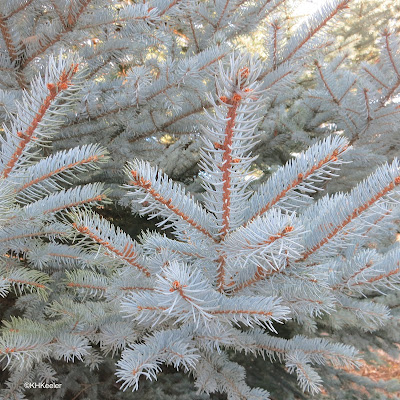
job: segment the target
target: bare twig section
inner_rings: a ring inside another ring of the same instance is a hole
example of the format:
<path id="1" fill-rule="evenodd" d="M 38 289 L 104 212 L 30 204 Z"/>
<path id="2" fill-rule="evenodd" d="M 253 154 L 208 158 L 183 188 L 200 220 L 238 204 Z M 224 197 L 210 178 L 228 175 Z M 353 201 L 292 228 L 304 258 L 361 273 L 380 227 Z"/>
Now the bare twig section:
<path id="1" fill-rule="evenodd" d="M 223 207 L 222 228 L 220 232 L 221 239 L 229 232 L 230 209 L 231 197 L 230 193 L 231 187 L 231 179 L 230 179 L 232 163 L 232 150 L 233 130 L 235 125 L 236 113 L 240 100 L 240 95 L 235 95 L 227 101 L 230 106 L 227 116 L 228 121 L 225 130 L 225 139 L 223 145 L 223 160 L 221 169 L 223 173 L 223 186 L 222 190 L 223 194 Z"/>

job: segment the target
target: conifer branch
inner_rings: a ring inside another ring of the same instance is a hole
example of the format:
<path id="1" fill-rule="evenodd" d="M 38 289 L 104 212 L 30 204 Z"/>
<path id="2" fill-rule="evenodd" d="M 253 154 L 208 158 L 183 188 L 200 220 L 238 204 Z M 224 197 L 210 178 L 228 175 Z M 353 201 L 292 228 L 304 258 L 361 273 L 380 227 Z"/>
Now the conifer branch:
<path id="1" fill-rule="evenodd" d="M 15 64 L 19 61 L 18 48 L 14 45 L 12 36 L 10 31 L 8 27 L 8 18 L 0 16 L 0 31 L 3 37 L 11 61 Z M 17 70 L 15 73 L 15 77 L 17 81 L 20 88 L 25 90 L 26 85 L 23 79 L 21 70 Z"/>
<path id="2" fill-rule="evenodd" d="M 400 85 L 400 73 L 397 67 L 390 44 L 389 39 L 391 35 L 387 29 L 385 29 L 383 33 L 383 35 L 385 43 L 385 48 L 392 68 L 395 73 L 397 78 L 395 82 L 392 86 L 387 88 L 389 90 L 388 91 L 385 96 L 381 99 L 380 104 L 378 108 L 378 110 L 384 107 L 387 101 L 389 101 Z"/>
<path id="3" fill-rule="evenodd" d="M 327 24 L 343 10 L 347 8 L 350 0 L 337 0 L 326 6 L 326 10 L 324 7 L 317 11 L 315 15 L 311 16 L 311 23 L 308 21 L 298 28 L 297 34 L 289 42 L 282 56 L 279 61 L 278 67 L 287 63 L 290 63 L 295 57 L 319 32 L 325 28 Z M 272 66 L 259 75 L 259 79 L 262 80 L 277 67 Z M 326 46 L 325 42 L 322 46 Z"/>
<path id="4" fill-rule="evenodd" d="M 26 183 L 24 185 L 17 189 L 17 193 L 18 192 L 22 191 L 33 185 L 35 185 L 49 178 L 62 173 L 67 170 L 71 170 L 78 166 L 84 165 L 89 163 L 98 161 L 100 157 L 96 156 L 90 156 L 85 159 L 71 163 L 67 165 L 65 165 L 37 178 Z"/>
<path id="5" fill-rule="evenodd" d="M 225 4 L 214 26 L 214 33 L 218 31 L 221 22 L 224 17 L 224 13 L 225 14 L 229 4 L 231 0 L 225 0 Z"/>
<path id="6" fill-rule="evenodd" d="M 167 7 L 160 12 L 160 16 L 161 16 L 168 12 L 169 10 L 180 2 L 180 0 L 173 0 Z"/>
<path id="7" fill-rule="evenodd" d="M 89 220 L 88 216 L 87 216 L 76 213 L 71 217 L 77 221 L 71 225 L 79 232 L 88 237 L 108 250 L 112 254 L 116 255 L 120 259 L 132 266 L 136 268 L 150 278 L 150 271 L 144 266 L 138 262 L 139 255 L 135 252 L 135 243 L 126 235 L 118 230 L 114 231 L 110 224 L 104 220 L 100 220 L 94 213 Z M 101 224 L 97 227 L 93 221 L 97 221 Z"/>
<path id="8" fill-rule="evenodd" d="M 176 207 L 172 204 L 172 200 L 164 198 L 161 194 L 158 193 L 153 189 L 150 181 L 146 181 L 142 178 L 138 178 L 137 171 L 132 170 L 131 175 L 134 180 L 130 182 L 135 186 L 138 186 L 144 189 L 148 193 L 157 201 L 161 203 L 179 217 L 191 225 L 191 226 L 210 238 L 214 240 L 213 236 L 187 215 L 182 212 Z"/>
<path id="9" fill-rule="evenodd" d="M 368 125 L 373 118 L 371 115 L 370 102 L 368 95 L 368 89 L 366 88 L 363 89 L 364 98 L 364 102 L 367 113 L 366 117 L 367 121 L 367 123 Z"/>
<path id="10" fill-rule="evenodd" d="M 23 132 L 17 132 L 17 134 L 20 138 L 17 148 L 11 156 L 2 173 L 3 178 L 7 178 L 8 176 L 14 168 L 29 142 L 37 139 L 34 135 L 36 129 L 39 125 L 50 107 L 57 97 L 58 94 L 68 89 L 71 84 L 71 80 L 76 73 L 78 68 L 78 64 L 72 64 L 68 70 L 63 70 L 59 77 L 58 81 L 55 83 L 48 83 L 47 88 L 49 92 L 47 96 L 43 99 L 42 103 L 28 128 Z"/>
<path id="11" fill-rule="evenodd" d="M 10 31 L 7 25 L 7 18 L 1 17 L 0 18 L 0 30 L 2 34 L 4 42 L 5 42 L 7 49 L 8 52 L 11 60 L 14 62 L 17 60 L 18 56 L 17 51 L 13 43 Z"/>
<path id="12" fill-rule="evenodd" d="M 49 40 L 33 53 L 26 57 L 21 64 L 21 68 L 23 69 L 36 58 L 45 52 L 51 47 L 55 44 L 58 43 L 63 36 L 70 32 L 72 32 L 79 18 L 92 1 L 93 0 L 85 0 L 80 2 L 81 6 L 75 16 L 71 14 L 68 15 L 67 20 L 68 24 L 51 39 Z"/>
<path id="13" fill-rule="evenodd" d="M 35 291 L 41 298 L 46 299 L 49 289 L 48 285 L 50 281 L 50 277 L 46 274 L 41 272 L 18 266 L 9 265 L 5 265 L 0 267 L 0 280 L 9 284 L 15 288 L 15 292 L 20 294 L 24 291 L 28 290 L 31 292 Z"/>
<path id="14" fill-rule="evenodd" d="M 278 30 L 282 28 L 279 26 L 278 21 L 272 21 L 271 26 L 273 31 L 273 35 L 272 42 L 273 43 L 272 48 L 272 67 L 274 71 L 277 68 L 278 62 L 277 56 L 278 50 Z"/>
<path id="15" fill-rule="evenodd" d="M 168 83 L 167 79 L 162 86 L 159 81 L 155 80 L 154 85 L 155 90 L 152 91 L 150 88 L 148 95 L 140 99 L 139 104 L 134 102 L 123 106 L 111 107 L 98 114 L 94 115 L 92 119 L 99 119 L 107 117 L 112 115 L 118 113 L 124 112 L 136 107 L 140 104 L 142 105 L 151 101 L 160 95 L 166 93 L 170 90 L 179 87 L 183 82 L 183 78 L 179 78 L 181 79 Z M 205 70 L 226 56 L 225 52 L 219 55 L 198 68 L 195 73 L 197 73 Z M 79 120 L 75 123 L 79 124 Z"/>
<path id="16" fill-rule="evenodd" d="M 364 65 L 362 68 L 362 70 L 366 73 L 373 79 L 382 87 L 388 90 L 389 90 L 389 87 L 378 77 L 374 74 L 369 65 Z"/>
<path id="17" fill-rule="evenodd" d="M 315 179 L 318 179 L 326 173 L 331 169 L 340 162 L 339 157 L 343 155 L 348 149 L 347 142 L 342 140 L 335 142 L 325 142 L 326 152 L 314 155 L 315 150 L 320 148 L 319 145 L 315 145 L 306 152 L 304 159 L 294 160 L 285 167 L 280 168 L 278 172 L 279 179 L 271 180 L 261 186 L 251 199 L 251 209 L 258 209 L 258 211 L 250 216 L 244 226 L 250 223 L 284 200 L 286 196 L 294 194 L 294 190 L 302 190 L 313 191 L 318 189 L 310 183 Z M 288 180 L 289 173 L 293 177 L 292 180 Z M 278 187 L 283 189 L 277 189 Z"/>
<path id="18" fill-rule="evenodd" d="M 400 77 L 400 73 L 397 67 L 396 63 L 394 59 L 392 50 L 389 42 L 389 38 L 391 35 L 388 30 L 389 29 L 385 29 L 383 33 L 383 36 L 385 41 L 385 45 L 386 51 L 390 61 L 390 63 L 397 77 L 397 81 L 396 85 L 399 85 Z M 391 90 L 394 91 L 393 87 Z"/>
<path id="19" fill-rule="evenodd" d="M 363 81 L 344 66 L 345 54 L 328 63 L 314 54 L 332 43 L 318 38 L 319 34 L 350 1 L 330 0 L 291 35 L 272 15 L 267 60 L 232 51 L 236 37 L 250 32 L 285 0 L 250 2 L 242 0 L 188 1 L 160 0 L 147 4 L 119 5 L 102 11 L 103 1 L 71 0 L 63 11 L 63 0 L 52 0 L 47 7 L 42 1 L 18 0 L 18 6 L 7 0 L 1 15 L 20 12 L 27 19 L 21 24 L 3 16 L 16 56 L 14 61 L 6 49 L 0 57 L 0 104 L 0 116 L 4 121 L 0 152 L 0 169 L 5 171 L 0 182 L 0 296 L 16 291 L 18 312 L 34 316 L 40 323 L 22 318 L 6 322 L 0 334 L 0 357 L 10 370 L 10 390 L 0 390 L 8 396 L 17 381 L 34 374 L 49 360 L 81 361 L 93 369 L 105 355 L 120 356 L 115 373 L 123 389 L 137 389 L 143 376 L 154 380 L 165 363 L 193 374 L 200 393 L 222 392 L 232 399 L 260 400 L 269 398 L 267 391 L 246 386 L 244 368 L 228 360 L 226 352 L 234 349 L 284 363 L 304 391 L 319 392 L 322 381 L 313 366 L 353 367 L 359 364 L 355 348 L 314 337 L 295 336 L 290 339 L 266 334 L 265 328 L 274 332 L 289 319 L 318 336 L 317 317 L 334 326 L 354 326 L 371 332 L 390 320 L 389 308 L 377 297 L 400 287 L 399 245 L 385 246 L 397 223 L 400 168 L 398 161 L 384 166 L 349 193 L 314 197 L 347 161 L 343 156 L 355 138 L 381 137 L 385 149 L 394 133 L 400 109 L 391 99 L 397 90 L 398 43 L 388 36 L 379 65 L 364 66 Z M 156 232 L 142 233 L 138 242 L 89 208 L 104 201 L 108 193 L 100 183 L 72 186 L 83 174 L 86 181 L 99 177 L 117 185 L 111 174 L 120 170 L 117 159 L 132 156 L 132 152 L 151 159 L 149 163 L 136 158 L 125 166 L 128 194 L 120 203 L 145 216 L 158 219 L 156 227 L 172 229 L 173 238 Z M 156 168 L 157 153 L 147 151 L 170 146 L 157 138 L 162 131 L 174 137 L 192 132 L 191 140 L 180 139 L 169 147 L 164 159 L 180 148 L 190 168 L 200 156 L 198 178 L 205 189 L 199 202 L 161 171 L 175 159 L 162 160 Z M 314 143 L 308 151 L 292 153 L 293 159 L 258 186 L 253 172 L 256 156 L 266 145 L 282 146 L 282 154 L 310 140 Z M 100 145 L 85 145 L 43 157 L 40 148 L 61 127 L 57 147 L 92 137 L 109 145 L 113 158 Z M 307 79 L 301 82 L 314 88 L 305 95 L 293 79 L 306 75 L 309 60 L 315 60 L 317 85 Z M 78 83 L 77 64 L 64 55 L 69 47 L 76 50 L 89 73 Z M 17 90 L 18 70 L 23 77 L 41 75 L 29 84 L 31 94 Z M 360 164 L 369 147 L 355 145 L 352 155 Z M 47 52 L 65 45 L 57 62 Z M 68 74 L 64 87 L 58 80 Z M 196 139 L 203 140 L 199 152 Z M 82 87 L 80 104 L 76 95 Z M 45 298 L 51 290 L 52 303 Z"/>
<path id="20" fill-rule="evenodd" d="M 119 288 L 119 289 L 125 291 L 148 291 L 153 291 L 156 289 L 152 287 L 148 287 L 130 286 L 124 286 Z"/>
<path id="21" fill-rule="evenodd" d="M 398 268 L 395 269 L 385 273 L 380 274 L 380 275 L 369 278 L 365 283 L 364 282 L 360 282 L 354 283 L 351 285 L 354 286 L 361 285 L 367 283 L 372 284 L 376 283 L 378 281 L 392 277 L 394 275 L 395 275 L 399 274 L 400 270 L 400 265 L 398 262 L 397 264 Z"/>
<path id="22" fill-rule="evenodd" d="M 200 52 L 200 48 L 198 40 L 196 35 L 192 18 L 191 19 L 190 15 L 187 15 L 187 17 L 189 21 L 191 31 L 195 45 L 196 49 L 197 54 L 198 53 Z"/>
<path id="23" fill-rule="evenodd" d="M 24 179 L 25 182 L 14 191 L 19 196 L 26 194 L 31 196 L 39 190 L 46 193 L 46 189 L 45 185 L 50 183 L 60 189 L 62 187 L 57 186 L 57 180 L 65 182 L 67 177 L 71 178 L 75 177 L 74 173 L 82 173 L 95 168 L 96 164 L 102 163 L 107 161 L 107 152 L 102 147 L 98 146 L 89 145 L 83 146 L 79 149 L 72 149 L 67 152 L 60 152 L 48 157 L 45 162 L 41 161 L 34 165 L 28 168 L 27 178 Z"/>
<path id="24" fill-rule="evenodd" d="M 23 208 L 23 209 L 27 216 L 33 218 L 41 212 L 45 216 L 57 213 L 63 210 L 75 208 L 92 203 L 92 205 L 99 205 L 99 202 L 103 202 L 107 199 L 106 192 L 103 184 L 88 184 L 83 186 L 79 186 L 66 190 L 62 190 L 47 196 L 34 202 L 32 202 Z"/>
<path id="25" fill-rule="evenodd" d="M 19 239 L 32 238 L 38 237 L 55 236 L 63 236 L 65 233 L 65 231 L 55 230 L 45 230 L 41 231 L 35 231 L 30 233 L 26 233 L 13 236 L 7 236 L 3 238 L 0 238 L 0 243 L 3 243 L 7 241 L 15 241 Z"/>
<path id="26" fill-rule="evenodd" d="M 232 98 L 224 102 L 230 106 L 227 116 L 228 122 L 225 129 L 225 139 L 223 145 L 223 153 L 221 169 L 223 173 L 222 179 L 223 183 L 222 192 L 223 190 L 223 205 L 222 228 L 220 232 L 220 236 L 222 240 L 229 230 L 230 210 L 231 205 L 230 202 L 230 192 L 231 188 L 230 173 L 232 166 L 232 153 L 233 131 L 235 125 L 236 111 L 239 105 L 241 99 L 240 95 L 235 94 Z"/>
<path id="27" fill-rule="evenodd" d="M 153 212 L 162 213 L 166 213 L 171 219 L 172 215 L 180 221 L 183 221 L 196 231 L 199 232 L 215 242 L 214 236 L 207 227 L 211 225 L 209 216 L 207 216 L 203 208 L 192 200 L 187 198 L 183 199 L 184 194 L 184 190 L 180 188 L 174 183 L 172 187 L 176 189 L 173 193 L 169 187 L 165 194 L 159 191 L 163 188 L 164 181 L 169 178 L 156 173 L 148 164 L 138 162 L 129 164 L 126 169 L 126 173 L 130 179 L 130 187 L 139 189 L 137 194 L 144 193 L 146 196 L 144 201 L 152 200 L 154 203 L 149 205 L 143 212 L 149 213 Z M 190 216 L 195 209 L 198 215 L 195 219 Z"/>
<path id="28" fill-rule="evenodd" d="M 339 104 L 341 104 L 343 100 L 351 90 L 357 82 L 358 80 L 356 77 L 353 81 L 347 88 L 339 99 Z M 345 107 L 345 110 L 349 111 L 353 111 L 351 110 Z"/>
<path id="29" fill-rule="evenodd" d="M 67 23 L 62 13 L 55 0 L 50 0 L 51 4 L 56 12 L 65 30 L 67 27 Z"/>
<path id="30" fill-rule="evenodd" d="M 206 103 L 201 103 L 198 107 L 194 107 L 185 112 L 181 112 L 172 117 L 167 121 L 160 125 L 156 126 L 151 130 L 145 132 L 141 132 L 133 138 L 128 140 L 131 143 L 135 142 L 144 138 L 149 137 L 159 132 L 164 132 L 172 125 L 178 122 L 183 119 L 199 113 L 212 107 L 212 104 Z"/>
<path id="31" fill-rule="evenodd" d="M 342 0 L 337 2 L 337 3 L 334 7 L 329 13 L 323 20 L 318 22 L 316 26 L 312 28 L 297 46 L 288 54 L 284 57 L 281 63 L 284 63 L 290 60 L 301 48 L 323 28 L 324 28 L 331 19 L 335 17 L 338 13 L 344 9 L 348 8 L 348 4 L 351 0 Z"/>
<path id="32" fill-rule="evenodd" d="M 18 8 L 15 9 L 4 17 L 5 20 L 9 19 L 16 14 L 22 11 L 28 7 L 34 0 L 26 0 L 25 3 L 21 4 Z"/>
<path id="33" fill-rule="evenodd" d="M 244 282 L 239 283 L 233 283 L 232 285 L 232 289 L 229 290 L 229 293 L 236 293 L 250 286 L 255 284 L 269 276 L 276 273 L 281 273 L 281 271 L 275 270 L 267 271 L 259 265 L 258 264 L 256 271 L 252 277 L 251 278 Z"/>
<path id="34" fill-rule="evenodd" d="M 315 64 L 318 70 L 319 75 L 326 89 L 330 95 L 332 99 L 335 104 L 340 105 L 340 100 L 336 98 L 336 97 L 332 91 L 323 74 L 323 72 L 320 63 L 317 61 L 315 61 Z"/>
<path id="35" fill-rule="evenodd" d="M 400 175 L 394 176 L 392 180 L 386 185 L 382 187 L 380 191 L 373 196 L 369 198 L 367 198 L 365 202 L 354 209 L 351 214 L 347 215 L 347 217 L 338 224 L 325 236 L 317 243 L 302 254 L 300 261 L 305 261 L 313 254 L 332 239 L 340 232 L 349 224 L 355 219 L 357 218 L 364 212 L 400 185 Z M 359 186 L 352 192 L 354 193 L 357 189 L 361 190 L 359 189 L 363 186 Z M 379 177 L 379 171 L 374 175 Z M 394 165 L 396 168 L 396 161 Z"/>
<path id="36" fill-rule="evenodd" d="M 220 254 L 218 258 L 217 277 L 216 283 L 217 285 L 218 290 L 222 293 L 223 293 L 226 287 L 226 260 L 224 256 L 225 255 Z"/>

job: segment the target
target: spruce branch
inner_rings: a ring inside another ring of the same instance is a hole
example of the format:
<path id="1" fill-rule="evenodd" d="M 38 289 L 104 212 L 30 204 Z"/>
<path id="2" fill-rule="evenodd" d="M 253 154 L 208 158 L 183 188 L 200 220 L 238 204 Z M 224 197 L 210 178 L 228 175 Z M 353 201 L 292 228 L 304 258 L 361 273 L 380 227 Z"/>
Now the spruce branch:
<path id="1" fill-rule="evenodd" d="M 212 228 L 213 224 L 212 217 L 206 214 L 204 209 L 192 199 L 187 197 L 183 188 L 172 182 L 164 175 L 156 173 L 156 170 L 147 163 L 137 161 L 127 165 L 125 171 L 129 176 L 131 180 L 127 188 L 136 189 L 130 195 L 140 199 L 140 203 L 148 204 L 141 211 L 142 214 L 151 214 L 153 217 L 162 215 L 166 219 L 158 225 L 162 225 L 169 221 L 182 221 L 185 227 L 183 230 L 187 229 L 191 231 L 200 233 L 215 242 L 215 240 Z M 188 217 L 196 211 L 196 217 Z"/>
<path id="2" fill-rule="evenodd" d="M 391 166 L 387 165 L 378 169 L 375 173 L 366 180 L 360 183 L 349 195 L 342 198 L 339 204 L 335 205 L 340 213 L 338 218 L 332 214 L 328 217 L 324 215 L 324 227 L 321 229 L 322 235 L 313 235 L 316 240 L 311 244 L 307 245 L 307 249 L 302 256 L 301 261 L 305 261 L 312 255 L 337 235 L 343 232 L 346 227 L 377 203 L 379 204 L 384 198 L 392 193 L 397 193 L 400 182 L 400 168 L 398 160 L 394 160 Z M 366 187 L 374 188 L 373 195 Z"/>
<path id="3" fill-rule="evenodd" d="M 281 167 L 273 177 L 259 188 L 257 192 L 250 199 L 250 210 L 258 209 L 256 213 L 248 217 L 248 221 L 252 221 L 276 205 L 290 209 L 297 209 L 303 204 L 307 204 L 309 198 L 308 193 L 312 194 L 322 189 L 315 185 L 334 176 L 337 168 L 342 162 L 340 158 L 348 148 L 346 139 L 340 138 L 329 138 L 324 141 L 316 144 L 311 147 L 301 156 L 295 159 L 290 160 L 286 166 Z M 290 196 L 290 201 L 285 199 Z"/>
<path id="4" fill-rule="evenodd" d="M 363 64 L 363 75 L 346 70 L 347 55 L 340 55 L 328 63 L 319 54 L 332 43 L 319 37 L 350 1 L 331 0 L 293 32 L 270 13 L 283 4 L 282 0 L 254 2 L 224 0 L 186 1 L 154 0 L 147 4 L 122 4 L 102 10 L 103 1 L 53 0 L 47 5 L 39 1 L 23 0 L 0 4 L 1 18 L 0 101 L 5 101 L 0 116 L 6 122 L 1 138 L 0 217 L 0 296 L 16 291 L 16 306 L 23 317 L 6 322 L 0 332 L 0 358 L 10 369 L 9 393 L 23 395 L 14 386 L 32 372 L 44 379 L 54 379 L 50 361 L 81 362 L 93 370 L 104 356 L 118 357 L 116 376 L 123 389 L 138 390 L 141 378 L 156 379 L 164 363 L 193 375 L 200 393 L 223 392 L 231 399 L 268 399 L 267 391 L 246 386 L 244 368 L 229 360 L 226 352 L 233 350 L 258 355 L 284 364 L 289 372 L 296 375 L 301 388 L 314 394 L 322 390 L 322 380 L 314 368 L 320 365 L 350 368 L 360 365 L 356 348 L 321 338 L 318 324 L 358 327 L 366 331 L 378 330 L 391 320 L 390 311 L 382 298 L 400 287 L 399 247 L 392 239 L 399 210 L 399 161 L 384 165 L 347 194 L 323 195 L 324 188 L 359 150 L 359 141 L 377 136 L 387 146 L 400 112 L 393 100 L 398 88 L 398 44 L 392 33 L 383 36 L 382 61 L 374 66 Z M 172 228 L 172 235 L 146 231 L 136 240 L 91 209 L 105 204 L 108 193 L 102 182 L 74 186 L 76 179 L 109 179 L 115 185 L 114 174 L 127 157 L 134 160 L 125 166 L 127 200 L 133 211 L 157 220 L 157 227 Z M 190 169 L 200 157 L 198 180 L 202 181 L 204 192 L 195 200 L 181 184 L 176 183 L 153 162 L 139 159 L 164 148 L 159 135 L 170 133 L 172 141 L 189 132 L 192 137 L 169 144 L 166 159 L 177 148 L 190 159 Z M 267 16 L 271 22 L 266 61 L 232 50 L 239 35 L 250 32 Z M 253 175 L 256 154 L 271 144 L 270 152 L 280 146 L 293 157 L 259 186 Z M 279 337 L 280 326 L 290 320 L 306 331 L 307 336 Z M 307 92 L 295 84 L 315 59 L 315 81 Z M 57 146 L 69 147 L 45 157 L 42 150 L 58 132 Z M 57 59 L 49 54 L 62 48 L 76 48 L 80 65 L 65 52 Z M 293 150 L 299 140 L 312 146 L 307 151 Z M 111 158 L 104 146 L 86 144 L 91 137 L 109 147 Z M 26 92 L 18 90 L 18 75 L 26 81 Z M 21 12 L 23 23 L 15 21 Z M 82 145 L 68 149 L 72 142 Z"/>
<path id="5" fill-rule="evenodd" d="M 140 255 L 136 249 L 137 246 L 135 242 L 119 229 L 110 224 L 109 222 L 93 212 L 85 213 L 80 210 L 76 210 L 69 215 L 69 218 L 73 221 L 72 225 L 75 230 L 106 249 L 107 253 L 134 267 L 139 271 L 147 276 L 150 276 L 150 271 L 142 264 Z"/>
<path id="6" fill-rule="evenodd" d="M 46 77 L 45 81 L 39 78 L 35 83 L 37 87 L 39 99 L 28 94 L 26 92 L 20 110 L 22 113 L 24 107 L 33 118 L 28 123 L 17 118 L 14 119 L 11 131 L 6 130 L 6 139 L 2 145 L 2 149 L 4 157 L 2 161 L 2 176 L 6 179 L 18 164 L 20 158 L 26 157 L 31 147 L 31 143 L 37 142 L 40 143 L 46 138 L 47 134 L 45 127 L 50 122 L 48 118 L 57 113 L 57 105 L 63 98 L 63 91 L 68 96 L 68 90 L 72 84 L 72 80 L 78 69 L 78 64 L 70 63 L 69 60 L 65 61 L 60 56 L 56 67 L 54 58 L 50 61 L 49 76 Z"/>
<path id="7" fill-rule="evenodd" d="M 81 6 L 77 9 L 75 15 L 71 11 L 67 17 L 67 25 L 61 30 L 54 35 L 53 38 L 49 37 L 45 38 L 44 42 L 39 44 L 39 48 L 33 51 L 33 53 L 28 55 L 22 62 L 21 67 L 24 68 L 36 58 L 43 54 L 45 52 L 52 46 L 60 41 L 63 36 L 72 31 L 82 13 L 84 12 L 91 2 L 93 0 L 87 0 L 83 1 L 76 1 L 75 3 Z M 73 2 L 71 2 L 70 6 L 73 6 Z"/>

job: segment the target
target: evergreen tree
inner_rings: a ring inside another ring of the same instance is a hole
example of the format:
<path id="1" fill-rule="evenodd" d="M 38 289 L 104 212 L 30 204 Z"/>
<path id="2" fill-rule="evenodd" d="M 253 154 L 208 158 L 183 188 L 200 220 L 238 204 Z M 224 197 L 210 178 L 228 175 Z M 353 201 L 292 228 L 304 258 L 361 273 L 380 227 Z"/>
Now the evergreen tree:
<path id="1" fill-rule="evenodd" d="M 347 194 L 326 195 L 316 202 L 311 196 L 323 182 L 335 175 L 348 148 L 348 140 L 339 137 L 329 138 L 314 145 L 279 170 L 255 192 L 249 191 L 249 169 L 253 159 L 251 152 L 256 139 L 255 130 L 262 109 L 264 89 L 258 79 L 262 69 L 259 61 L 245 56 L 232 56 L 227 68 L 221 63 L 216 82 L 217 94 L 209 97 L 215 112 L 207 116 L 209 123 L 203 126 L 203 144 L 201 154 L 201 167 L 205 193 L 203 204 L 196 203 L 184 189 L 148 163 L 138 160 L 127 164 L 125 171 L 129 181 L 126 187 L 134 205 L 142 214 L 163 219 L 158 225 L 173 228 L 174 240 L 155 232 L 144 233 L 139 243 L 93 211 L 75 208 L 64 215 L 75 232 L 66 229 L 63 236 L 69 238 L 78 253 L 67 264 L 62 279 L 57 279 L 50 302 L 25 305 L 23 318 L 13 318 L 4 325 L 1 340 L 2 359 L 13 371 L 5 396 L 22 390 L 13 383 L 31 375 L 31 364 L 42 370 L 47 359 L 84 360 L 90 367 L 98 364 L 101 355 L 92 347 L 97 344 L 104 354 L 122 352 L 117 371 L 121 387 L 137 389 L 141 375 L 153 380 L 164 363 L 194 374 L 199 392 L 225 392 L 230 399 L 268 399 L 268 392 L 262 389 L 250 389 L 244 382 L 244 369 L 227 358 L 225 351 L 231 349 L 262 355 L 285 363 L 289 372 L 296 373 L 301 389 L 315 393 L 321 390 L 321 378 L 311 365 L 327 363 L 337 367 L 357 365 L 359 358 L 353 347 L 316 337 L 295 336 L 287 340 L 268 334 L 266 330 L 278 333 L 278 325 L 291 319 L 313 331 L 316 327 L 315 320 L 326 314 L 339 323 L 358 326 L 370 331 L 378 328 L 390 319 L 389 308 L 364 298 L 369 293 L 384 293 L 397 286 L 400 272 L 398 244 L 380 251 L 367 248 L 382 230 L 393 236 L 393 221 L 398 215 L 400 168 L 398 160 L 383 166 Z M 21 252 L 29 254 L 31 266 L 44 261 L 40 254 L 20 247 Z M 20 288 L 20 281 L 10 281 L 5 275 L 4 282 Z M 6 241 L 12 244 L 20 239 L 8 235 Z"/>
<path id="2" fill-rule="evenodd" d="M 297 77 L 310 68 L 303 61 L 333 44 L 323 36 L 328 27 L 333 27 L 339 13 L 347 6 L 348 1 L 329 2 L 295 30 L 291 39 L 287 40 L 278 22 L 277 12 L 285 8 L 285 0 L 245 1 L 174 1 L 126 2 L 99 0 L 7 1 L 0 5 L 2 20 L 1 36 L 3 55 L 0 61 L 3 73 L 0 96 L 6 113 L 14 112 L 14 100 L 21 97 L 21 88 L 28 88 L 32 77 L 44 70 L 49 55 L 67 47 L 79 53 L 81 65 L 89 69 L 83 84 L 83 98 L 53 142 L 55 149 L 67 149 L 73 146 L 99 142 L 111 152 L 111 160 L 102 173 L 87 177 L 88 182 L 98 179 L 113 184 L 123 180 L 121 173 L 124 163 L 133 157 L 139 157 L 156 162 L 173 177 L 183 179 L 197 173 L 199 122 L 204 121 L 203 109 L 212 109 L 204 94 L 213 90 L 213 75 L 217 62 L 228 55 L 235 46 L 238 38 L 255 30 L 266 18 L 272 25 L 265 38 L 267 58 L 260 79 L 269 90 L 265 106 L 272 102 L 271 116 L 285 107 L 290 91 L 282 93 L 280 83 L 284 81 L 294 86 Z M 261 153 L 267 149 L 271 159 L 276 159 L 275 153 L 288 136 L 276 138 L 277 129 L 269 130 L 269 124 L 260 127 L 265 146 L 258 148 Z M 285 148 L 281 152 L 280 163 L 288 160 L 290 151 Z"/>
<path id="3" fill-rule="evenodd" d="M 64 274 L 64 270 L 75 265 L 89 266 L 94 263 L 95 255 L 88 252 L 84 253 L 67 241 L 72 232 L 71 225 L 61 219 L 62 211 L 73 208 L 86 208 L 89 204 L 98 205 L 106 200 L 106 192 L 102 183 L 82 185 L 67 189 L 80 175 L 100 167 L 108 159 L 105 149 L 98 145 L 89 145 L 55 153 L 43 159 L 42 149 L 64 122 L 66 113 L 73 107 L 78 97 L 82 75 L 78 71 L 78 65 L 71 56 L 60 55 L 57 59 L 50 57 L 43 79 L 39 77 L 30 83 L 34 89 L 34 95 L 24 92 L 21 101 L 15 103 L 16 116 L 9 116 L 9 124 L 3 126 L 4 132 L 1 138 L 0 165 L 0 295 L 4 298 L 13 290 L 20 298 L 15 307 L 25 309 L 29 319 L 22 319 L 14 315 L 3 327 L 0 340 L 0 355 L 4 367 L 11 362 L 12 376 L 5 394 L 6 398 L 22 391 L 21 375 L 33 377 L 35 373 L 47 381 L 53 377 L 54 370 L 47 364 L 34 365 L 34 361 L 45 358 L 48 353 L 47 341 L 52 335 L 46 322 L 41 316 L 41 307 L 45 305 L 53 288 L 57 299 L 61 293 L 55 282 Z M 79 352 L 62 353 L 62 348 L 59 357 L 80 358 Z M 81 339 L 70 336 L 65 339 L 73 346 L 74 341 L 82 344 Z M 64 337 L 66 332 L 59 331 Z M 20 328 L 12 329 L 16 324 Z"/>
<path id="4" fill-rule="evenodd" d="M 384 2 L 373 0 L 357 0 L 352 2 L 351 6 L 346 12 L 344 16 L 349 23 L 344 24 L 340 24 L 334 29 L 332 33 L 336 40 L 335 45 L 338 51 L 344 52 L 348 53 L 353 66 L 357 68 L 357 65 L 362 61 L 374 63 L 378 61 L 379 57 L 379 49 L 376 44 L 385 28 L 398 33 L 400 28 L 397 16 L 400 10 L 400 3 L 396 0 L 388 0 Z"/>

